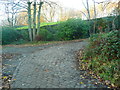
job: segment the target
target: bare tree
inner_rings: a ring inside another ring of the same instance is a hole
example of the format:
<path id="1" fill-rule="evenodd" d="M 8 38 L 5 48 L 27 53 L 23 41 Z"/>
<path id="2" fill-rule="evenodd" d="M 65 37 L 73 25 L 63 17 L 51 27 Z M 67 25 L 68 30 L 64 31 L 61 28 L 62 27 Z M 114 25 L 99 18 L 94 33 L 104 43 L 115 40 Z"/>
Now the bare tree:
<path id="1" fill-rule="evenodd" d="M 89 26 L 89 35 L 91 35 L 90 24 L 90 17 L 91 19 L 90 15 L 90 11 L 89 7 L 90 9 L 88 0 L 86 0 L 85 4 L 84 2 L 82 2 L 87 12 L 87 18 Z"/>
<path id="2" fill-rule="evenodd" d="M 7 12 L 5 12 L 7 15 L 7 20 L 9 24 L 10 25 L 11 25 L 10 14 L 8 13 L 9 11 L 8 7 L 9 9 L 8 4 L 5 4 L 5 11 Z"/>
<path id="3" fill-rule="evenodd" d="M 93 31 L 94 35 L 96 31 L 95 32 L 96 26 L 96 20 L 97 16 L 96 9 L 96 5 L 95 0 L 93 0 L 94 6 L 94 22 Z"/>
<path id="4" fill-rule="evenodd" d="M 33 40 L 35 40 L 36 32 L 36 0 L 34 0 L 33 9 L 34 9 L 33 14 Z"/>
<path id="5" fill-rule="evenodd" d="M 39 35 L 40 29 L 40 20 L 41 12 L 43 4 L 45 4 L 51 7 L 55 5 L 58 5 L 54 2 L 50 1 L 46 0 L 48 1 L 42 0 L 40 0 L 38 3 L 38 14 L 37 21 L 38 19 L 37 24 L 37 35 Z M 46 19 L 45 16 L 44 18 Z M 53 15 L 55 14 L 51 14 Z M 50 8 L 49 9 L 50 11 Z M 52 17 L 53 17 L 54 16 L 52 16 Z M 49 19 L 49 21 L 50 21 L 50 20 Z"/>
<path id="6" fill-rule="evenodd" d="M 28 3 L 28 10 L 27 8 L 28 12 L 28 25 L 29 37 L 30 41 L 32 41 L 33 40 L 32 35 L 32 26 L 31 28 L 32 24 L 31 13 L 31 6 L 32 2 L 29 1 L 31 0 L 28 0 L 27 5 Z"/>
<path id="7" fill-rule="evenodd" d="M 57 5 L 57 4 L 51 1 L 47 0 L 27 0 L 23 1 L 17 0 L 19 2 L 17 2 L 14 0 L 6 0 L 9 1 L 6 5 L 6 12 L 8 16 L 8 22 L 12 25 L 10 26 L 14 26 L 16 22 L 16 17 L 14 17 L 18 14 L 16 13 L 19 13 L 21 9 L 24 10 L 28 11 L 27 12 L 28 20 L 28 28 L 30 42 L 31 41 L 35 40 L 36 35 L 38 35 L 40 30 L 40 23 L 41 9 L 43 4 L 45 3 L 49 5 L 51 7 L 53 5 Z M 37 10 L 37 5 L 38 7 L 38 13 Z M 9 7 L 7 6 L 12 5 Z M 33 14 L 32 12 L 33 9 Z M 33 8 L 32 6 L 33 4 Z M 37 17 L 37 21 L 36 19 Z"/>
<path id="8" fill-rule="evenodd" d="M 58 15 L 60 11 L 60 6 L 57 4 L 53 3 L 47 4 L 49 3 L 45 3 L 42 8 L 42 13 L 41 13 L 44 18 L 47 22 L 54 22 L 57 18 L 58 20 L 58 16 L 60 15 Z"/>
<path id="9" fill-rule="evenodd" d="M 39 35 L 40 27 L 40 18 L 41 12 L 41 8 L 44 2 L 40 1 L 38 5 L 39 5 L 38 12 L 38 17 L 37 21 L 38 19 L 37 24 L 37 35 Z"/>
<path id="10" fill-rule="evenodd" d="M 52 5 L 57 3 L 51 2 L 51 1 L 48 1 L 48 0 L 46 1 L 45 0 L 41 0 L 38 2 L 38 4 L 36 4 L 36 0 L 34 0 L 34 7 L 33 6 L 34 14 L 33 14 L 33 35 L 32 36 L 33 36 L 33 40 L 35 40 L 35 37 L 38 35 L 39 35 L 39 31 L 40 31 L 40 16 L 41 16 L 41 8 L 42 8 L 42 6 L 44 3 L 48 4 L 49 6 L 52 6 Z M 37 11 L 37 9 L 36 9 L 36 5 L 38 5 L 38 14 L 37 15 L 38 15 L 38 18 L 37 18 L 37 29 L 36 29 L 36 24 L 35 23 L 36 23 L 36 11 Z M 36 30 L 38 30 L 36 31 Z M 37 32 L 37 33 L 36 33 Z"/>
<path id="11" fill-rule="evenodd" d="M 112 24 L 112 29 L 115 30 L 116 28 L 115 21 L 120 14 L 120 0 L 117 4 L 116 8 L 113 10 L 115 18 L 113 19 Z"/>
<path id="12" fill-rule="evenodd" d="M 112 28 L 113 30 L 116 29 L 115 20 L 117 19 L 118 15 L 118 13 L 116 11 L 113 15 L 111 14 L 112 10 L 113 8 L 115 12 L 115 8 L 117 11 L 117 7 L 118 5 L 119 7 L 119 2 L 117 6 L 117 3 L 118 2 L 111 2 L 111 0 L 106 0 L 108 1 L 99 2 L 95 2 L 101 5 L 101 11 L 102 9 L 101 15 L 103 18 L 104 14 L 107 14 L 105 13 L 103 12 L 105 11 L 109 11 L 110 9 L 111 12 L 108 13 L 108 15 L 112 16 L 110 15 L 114 16 L 115 16 L 115 17 L 112 22 Z M 109 30 L 109 26 L 108 24 L 108 28 Z M 108 8 L 109 6 L 109 9 Z"/>
<path id="13" fill-rule="evenodd" d="M 88 20 L 90 20 L 90 15 L 89 4 L 88 0 L 86 0 L 86 4 L 87 4 L 86 8 L 88 15 Z"/>
<path id="14" fill-rule="evenodd" d="M 15 26 L 16 24 L 16 18 L 17 14 L 20 10 L 22 8 L 20 8 L 16 5 L 20 3 L 18 2 L 20 1 L 16 2 L 13 0 L 8 0 L 6 1 L 8 2 L 4 3 L 5 7 L 5 12 L 7 15 L 7 19 L 10 26 Z"/>

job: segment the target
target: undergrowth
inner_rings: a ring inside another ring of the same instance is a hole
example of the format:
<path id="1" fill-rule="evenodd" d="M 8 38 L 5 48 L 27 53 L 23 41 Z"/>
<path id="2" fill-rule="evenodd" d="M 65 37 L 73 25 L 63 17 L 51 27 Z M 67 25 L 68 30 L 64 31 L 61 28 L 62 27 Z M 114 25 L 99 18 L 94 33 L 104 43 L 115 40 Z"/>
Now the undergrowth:
<path id="1" fill-rule="evenodd" d="M 120 42 L 119 31 L 117 30 L 113 30 L 115 31 L 112 31 L 108 33 L 96 34 L 91 36 L 89 40 L 90 41 L 89 44 L 85 50 L 84 50 L 82 62 L 81 67 L 82 65 L 82 69 L 86 70 L 87 69 L 98 75 L 104 80 L 109 80 L 112 84 L 114 86 L 120 87 Z"/>

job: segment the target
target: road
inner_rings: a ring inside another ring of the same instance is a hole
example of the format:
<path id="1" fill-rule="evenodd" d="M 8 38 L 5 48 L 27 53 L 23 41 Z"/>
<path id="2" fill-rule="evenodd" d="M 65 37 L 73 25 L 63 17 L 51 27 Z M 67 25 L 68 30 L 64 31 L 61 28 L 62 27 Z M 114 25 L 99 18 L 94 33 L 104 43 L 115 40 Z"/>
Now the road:
<path id="1" fill-rule="evenodd" d="M 64 44 L 54 45 L 39 46 L 33 47 L 23 47 L 19 48 L 15 47 L 14 49 L 9 48 L 8 50 L 4 50 L 4 52 L 10 52 L 18 54 L 22 54 L 22 56 L 18 58 L 16 58 L 12 61 L 17 61 L 16 67 L 12 78 L 13 82 L 11 82 L 11 88 L 101 88 L 101 87 L 105 88 L 106 86 L 101 83 L 96 79 L 94 79 L 90 77 L 85 79 L 84 76 L 85 71 L 80 71 L 77 66 L 77 62 L 78 63 L 75 56 L 76 51 L 77 51 L 87 45 L 87 42 L 85 41 L 82 41 L 78 42 L 73 42 Z M 95 82 L 100 83 L 96 85 Z"/>

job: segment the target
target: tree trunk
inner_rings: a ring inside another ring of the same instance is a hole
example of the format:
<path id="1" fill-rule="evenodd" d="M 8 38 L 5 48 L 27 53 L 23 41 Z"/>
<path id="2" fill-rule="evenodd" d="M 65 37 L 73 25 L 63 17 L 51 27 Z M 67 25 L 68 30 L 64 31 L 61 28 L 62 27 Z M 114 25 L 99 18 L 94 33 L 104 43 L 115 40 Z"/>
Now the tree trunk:
<path id="1" fill-rule="evenodd" d="M 94 22 L 93 32 L 95 35 L 96 31 L 96 19 Z"/>
<path id="2" fill-rule="evenodd" d="M 11 24 L 12 28 L 14 25 L 14 16 L 12 12 Z"/>
<path id="3" fill-rule="evenodd" d="M 35 40 L 36 32 L 36 0 L 34 0 L 34 5 L 33 3 L 34 8 L 33 21 L 33 40 Z"/>
<path id="4" fill-rule="evenodd" d="M 118 16 L 115 16 L 115 17 L 112 22 L 112 29 L 115 30 L 116 28 L 115 24 L 115 20 L 116 20 Z"/>
<path id="5" fill-rule="evenodd" d="M 31 0 L 28 0 L 28 27 L 29 37 L 30 41 L 34 40 L 32 39 L 32 35 L 31 22 L 31 3 L 33 3 L 29 1 Z"/>
<path id="6" fill-rule="evenodd" d="M 89 5 L 88 0 L 86 0 L 87 7 L 86 10 L 87 8 L 88 17 L 89 29 L 89 35 L 91 36 L 90 23 L 90 16 Z"/>
<path id="7" fill-rule="evenodd" d="M 89 5 L 88 0 L 86 0 L 87 6 L 87 8 L 88 18 L 90 21 L 90 16 Z"/>
<path id="8" fill-rule="evenodd" d="M 9 13 L 6 15 L 8 15 L 7 18 L 9 25 L 10 27 L 11 25 L 11 21 L 10 20 Z"/>
<path id="9" fill-rule="evenodd" d="M 40 27 L 40 21 L 41 9 L 43 2 L 40 2 L 39 7 L 38 13 L 38 17 L 37 21 L 38 19 L 37 30 L 37 35 L 39 35 Z"/>
<path id="10" fill-rule="evenodd" d="M 93 0 L 94 4 L 94 20 L 95 18 L 94 22 L 94 26 L 93 31 L 94 29 L 93 33 L 95 34 L 96 30 L 95 32 L 96 26 L 96 15 L 97 17 L 96 12 L 96 8 L 95 1 Z"/>

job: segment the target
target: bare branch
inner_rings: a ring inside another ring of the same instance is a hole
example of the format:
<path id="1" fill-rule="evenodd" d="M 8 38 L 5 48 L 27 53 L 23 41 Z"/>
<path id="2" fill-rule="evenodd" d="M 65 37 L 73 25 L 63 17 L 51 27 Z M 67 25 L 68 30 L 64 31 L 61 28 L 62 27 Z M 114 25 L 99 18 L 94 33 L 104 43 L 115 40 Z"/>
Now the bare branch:
<path id="1" fill-rule="evenodd" d="M 80 11 L 84 16 L 88 19 L 87 15 L 82 11 Z"/>

